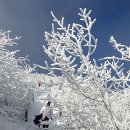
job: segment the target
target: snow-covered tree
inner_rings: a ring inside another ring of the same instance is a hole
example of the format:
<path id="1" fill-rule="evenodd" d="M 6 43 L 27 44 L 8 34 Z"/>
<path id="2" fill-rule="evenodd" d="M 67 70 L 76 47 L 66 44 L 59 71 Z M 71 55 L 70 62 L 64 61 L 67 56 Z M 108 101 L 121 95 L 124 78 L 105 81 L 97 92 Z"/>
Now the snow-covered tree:
<path id="1" fill-rule="evenodd" d="M 47 42 L 47 46 L 43 46 L 45 52 L 53 62 L 52 64 L 45 63 L 46 66 L 41 68 L 48 70 L 51 74 L 55 75 L 55 71 L 60 71 L 63 82 L 63 92 L 64 92 L 59 100 L 62 101 L 62 105 L 64 106 L 64 111 L 66 111 L 66 115 L 70 115 L 71 125 L 76 127 L 74 129 L 97 130 L 128 130 L 130 127 L 130 111 L 129 106 L 130 104 L 129 99 L 130 93 L 129 89 L 130 73 L 125 74 L 123 67 L 123 63 L 118 62 L 121 60 L 125 60 L 129 61 L 130 57 L 130 51 L 129 47 L 117 43 L 113 37 L 110 38 L 110 42 L 115 49 L 120 52 L 122 58 L 114 57 L 107 57 L 102 59 L 101 64 L 97 64 L 95 59 L 90 60 L 91 55 L 93 54 L 96 48 L 97 44 L 97 39 L 91 34 L 91 30 L 94 23 L 96 19 L 92 20 L 90 16 L 91 12 L 84 9 L 80 9 L 80 13 L 78 13 L 83 24 L 73 23 L 72 25 L 68 24 L 66 27 L 64 24 L 64 17 L 59 21 L 51 11 L 53 18 L 52 31 L 51 33 L 45 32 L 45 38 Z"/>
<path id="2" fill-rule="evenodd" d="M 32 71 L 34 71 L 34 68 L 31 68 L 27 63 L 26 65 L 27 58 L 18 57 L 17 59 L 16 54 L 17 51 L 9 51 L 8 46 L 12 46 L 17 43 L 14 42 L 19 39 L 18 37 L 14 38 L 10 38 L 10 31 L 8 31 L 6 32 L 1 30 L 0 33 L 0 113 L 4 114 L 2 115 L 6 115 L 6 114 L 11 117 L 18 116 L 22 117 L 21 116 L 27 107 L 28 107 L 29 103 L 33 97 L 34 95 L 33 96 L 35 86 L 34 82 L 33 77 L 31 74 Z"/>

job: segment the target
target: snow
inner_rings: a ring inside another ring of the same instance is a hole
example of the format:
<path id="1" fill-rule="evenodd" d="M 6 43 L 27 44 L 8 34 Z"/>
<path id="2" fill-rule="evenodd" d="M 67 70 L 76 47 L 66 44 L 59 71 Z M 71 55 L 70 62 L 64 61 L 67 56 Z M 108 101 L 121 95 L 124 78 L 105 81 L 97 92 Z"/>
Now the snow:
<path id="1" fill-rule="evenodd" d="M 28 126 L 27 123 L 26 123 L 22 121 L 18 121 L 14 122 L 15 121 L 9 121 L 8 119 L 4 118 L 0 115 L 0 130 L 31 130 L 27 128 L 29 127 Z"/>
<path id="2" fill-rule="evenodd" d="M 31 122 L 33 121 L 35 115 L 39 114 L 41 107 L 42 109 L 43 104 L 37 100 L 36 101 L 31 103 L 29 110 L 28 117 L 28 121 Z"/>
<path id="3" fill-rule="evenodd" d="M 44 130 L 41 128 L 39 128 L 32 123 L 34 122 L 30 121 L 26 122 L 22 121 L 18 120 L 20 121 L 10 121 L 2 116 L 0 114 L 0 130 Z M 47 130 L 59 130 L 68 129 L 65 127 L 63 128 L 59 126 L 61 125 L 58 126 L 49 126 L 51 127 Z M 71 129 L 73 129 L 72 127 Z"/>
<path id="4" fill-rule="evenodd" d="M 58 29 L 54 28 L 54 24 L 52 24 L 52 29 L 51 33 L 45 32 L 45 37 L 47 42 L 47 46 L 43 46 L 45 52 L 53 62 L 49 64 L 45 61 L 46 68 L 38 65 L 32 68 L 26 63 L 27 59 L 20 57 L 15 60 L 15 53 L 18 51 L 10 51 L 5 49 L 6 44 L 7 45 L 11 46 L 16 43 L 14 41 L 17 37 L 15 39 L 9 38 L 9 32 L 4 32 L 0 31 L 0 70 L 1 68 L 0 77 L 0 130 L 43 130 L 34 125 L 33 120 L 35 115 L 39 114 L 40 110 L 46 103 L 49 100 L 55 110 L 53 121 L 49 119 L 49 130 L 61 130 L 66 129 L 87 130 L 85 129 L 94 130 L 116 130 L 114 129 L 126 130 L 130 130 L 130 99 L 129 101 L 130 93 L 130 73 L 126 71 L 123 65 L 126 61 L 130 61 L 130 47 L 119 43 L 111 35 L 110 42 L 112 46 L 121 54 L 120 58 L 115 56 L 102 58 L 100 63 L 96 62 L 96 60 L 91 60 L 90 56 L 93 54 L 97 46 L 97 40 L 91 33 L 91 28 L 96 19 L 92 20 L 90 16 L 91 11 L 86 11 L 86 9 L 80 9 L 80 13 L 77 13 L 81 16 L 81 20 L 85 22 L 84 27 L 80 24 L 74 23 L 65 27 L 64 24 L 64 19 L 58 20 L 52 12 L 53 21 Z M 31 75 L 35 67 L 39 67 L 48 71 L 48 75 L 53 76 L 52 77 L 41 75 Z M 28 121 L 24 122 L 25 109 L 28 109 Z M 63 74 L 59 77 L 56 77 L 55 70 L 57 70 L 59 74 Z M 38 82 L 39 83 L 43 84 L 36 86 Z M 62 116 L 58 115 L 62 111 Z M 70 126 L 76 127 L 74 129 Z M 30 103 L 34 98 L 35 100 Z"/>
<path id="5" fill-rule="evenodd" d="M 43 101 L 42 102 L 39 98 L 35 100 L 30 103 L 30 108 L 28 110 L 28 121 L 26 122 L 23 120 L 12 120 L 6 117 L 2 117 L 4 116 L 0 115 L 0 130 L 44 130 L 41 128 L 37 128 L 39 127 L 35 126 L 33 122 L 34 116 L 40 113 L 40 109 L 45 105 Z M 51 122 L 51 124 L 48 130 L 62 130 L 66 128 L 65 125 L 65 123 L 64 125 L 59 117 L 59 119 L 56 124 L 56 122 Z M 57 124 L 59 125 L 56 125 Z"/>
<path id="6" fill-rule="evenodd" d="M 28 115 L 29 115 L 28 120 L 28 122 L 25 122 L 22 120 L 13 121 L 8 119 L 7 117 L 2 117 L 4 116 L 0 115 L 0 130 L 38 130 L 38 129 L 33 123 L 33 119 L 35 114 L 37 114 L 40 108 L 40 106 L 43 104 L 40 104 L 40 103 L 36 101 L 37 102 L 33 102 L 31 105 Z"/>
<path id="7" fill-rule="evenodd" d="M 42 130 L 42 129 L 37 127 L 37 126 L 34 125 L 33 120 L 35 115 L 39 113 L 40 109 L 41 108 L 43 104 L 39 102 L 36 100 L 36 101 L 31 103 L 31 105 L 28 115 L 28 120 L 27 122 L 21 121 L 23 120 L 13 121 L 6 118 L 8 117 L 2 117 L 4 116 L 0 115 L 0 130 Z M 54 128 L 55 127 L 49 129 L 49 130 L 53 129 L 53 130 L 57 129 L 55 130 L 60 130 L 62 129 Z"/>

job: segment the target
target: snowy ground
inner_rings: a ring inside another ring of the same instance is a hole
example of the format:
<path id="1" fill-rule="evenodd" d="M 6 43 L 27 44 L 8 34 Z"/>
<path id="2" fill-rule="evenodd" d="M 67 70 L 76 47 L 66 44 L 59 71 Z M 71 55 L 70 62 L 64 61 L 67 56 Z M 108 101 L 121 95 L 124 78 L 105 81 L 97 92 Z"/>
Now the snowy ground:
<path id="1" fill-rule="evenodd" d="M 8 119 L 3 117 L 3 116 L 0 115 L 0 130 L 41 130 L 39 129 L 34 125 L 32 121 L 33 121 L 34 115 L 36 115 L 37 114 L 39 109 L 40 109 L 41 104 L 39 102 L 39 105 L 36 101 L 35 104 L 34 102 L 30 108 L 28 122 L 21 121 L 17 120 L 19 121 L 14 121 L 8 120 Z"/>
<path id="2" fill-rule="evenodd" d="M 41 128 L 39 128 L 36 126 L 31 122 L 17 121 L 10 121 L 5 118 L 3 118 L 0 114 L 0 130 L 44 130 Z M 65 128 L 58 127 L 54 127 L 50 126 L 52 127 L 47 130 L 65 130 Z"/>
<path id="3" fill-rule="evenodd" d="M 0 130 L 44 130 L 40 128 L 38 128 L 38 127 L 34 125 L 33 120 L 35 115 L 38 114 L 39 114 L 39 112 L 41 108 L 41 107 L 44 105 L 39 102 L 36 101 L 32 103 L 30 109 L 29 108 L 28 118 L 28 122 L 21 121 L 17 120 L 19 121 L 13 121 L 9 120 L 6 118 L 4 118 L 1 114 L 0 117 Z M 63 127 L 62 129 L 60 125 L 58 126 L 49 126 L 51 127 L 47 130 L 63 130 Z"/>
<path id="4" fill-rule="evenodd" d="M 44 103 L 38 101 L 37 99 L 36 101 L 32 102 L 29 109 L 28 118 L 28 122 L 20 121 L 12 121 L 7 119 L 0 115 L 0 130 L 42 130 L 42 129 L 37 127 L 37 126 L 34 125 L 33 120 L 35 115 L 39 114 L 40 110 L 44 105 L 45 102 L 42 102 Z M 62 120 L 64 120 L 62 116 L 62 119 L 58 122 L 51 123 L 54 124 L 50 126 L 48 130 L 71 130 L 68 128 L 66 128 L 66 124 L 62 124 L 64 123 L 60 121 Z M 49 83 L 51 82 L 49 77 L 44 77 L 46 82 Z M 50 79 L 54 81 L 55 84 L 56 82 L 57 84 L 58 80 L 54 78 L 53 80 L 52 78 Z M 53 93 L 55 94 L 56 93 L 53 89 Z M 41 88 L 38 89 L 40 89 L 39 93 L 41 90 Z M 42 97 L 43 98 L 44 98 L 43 94 Z M 40 94 L 41 93 L 37 94 L 40 95 Z M 58 125 L 55 124 L 57 123 Z M 43 80 L 43 77 L 42 78 Z"/>

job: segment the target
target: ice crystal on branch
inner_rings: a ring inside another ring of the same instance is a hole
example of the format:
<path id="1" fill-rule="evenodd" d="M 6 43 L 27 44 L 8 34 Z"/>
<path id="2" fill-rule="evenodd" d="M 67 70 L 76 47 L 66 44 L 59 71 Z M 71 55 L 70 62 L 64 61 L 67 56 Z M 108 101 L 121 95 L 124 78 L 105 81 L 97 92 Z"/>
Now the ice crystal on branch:
<path id="1" fill-rule="evenodd" d="M 117 43 L 117 42 L 112 35 L 110 38 L 110 41 L 109 41 L 112 45 L 121 55 L 120 61 L 121 60 L 123 60 L 130 61 L 130 46 L 128 47 L 125 45 L 121 45 L 123 44 Z"/>
<path id="2" fill-rule="evenodd" d="M 72 71 L 75 72 L 75 67 L 77 67 L 77 65 L 75 63 L 76 58 L 81 58 L 78 60 L 82 60 L 87 61 L 87 60 L 92 54 L 95 50 L 97 45 L 97 41 L 91 33 L 90 31 L 95 21 L 95 19 L 93 20 L 92 21 L 90 15 L 91 11 L 87 12 L 86 9 L 80 9 L 80 13 L 78 13 L 81 18 L 80 20 L 84 21 L 85 25 L 85 27 L 82 26 L 82 25 L 75 23 L 74 22 L 71 26 L 70 23 L 66 28 L 64 25 L 64 19 L 63 17 L 61 21 L 56 18 L 52 12 L 50 13 L 52 14 L 54 23 L 52 25 L 52 31 L 51 33 L 45 32 L 45 36 L 46 40 L 48 43 L 48 48 L 47 48 L 44 46 L 43 46 L 45 51 L 48 55 L 50 58 L 55 64 L 51 65 L 54 67 L 54 66 L 58 66 L 64 68 L 65 72 L 63 73 L 68 73 L 68 71 Z M 58 28 L 55 28 L 55 24 L 57 24 L 56 27 Z M 87 54 L 85 56 L 86 50 L 87 52 Z M 84 52 L 85 50 L 85 53 Z"/>
<path id="3" fill-rule="evenodd" d="M 130 73 L 125 74 L 123 66 L 123 62 L 121 63 L 118 61 L 123 60 L 129 60 L 130 51 L 129 47 L 117 43 L 113 37 L 110 38 L 110 42 L 112 45 L 122 56 L 121 58 L 115 57 L 106 57 L 101 60 L 101 64 L 97 65 L 95 58 L 91 62 L 90 57 L 94 52 L 96 48 L 97 44 L 97 40 L 91 33 L 91 29 L 96 19 L 92 20 L 90 16 L 91 12 L 84 9 L 80 9 L 80 12 L 77 14 L 81 17 L 80 20 L 86 23 L 82 25 L 74 22 L 71 26 L 69 23 L 66 27 L 64 24 L 64 17 L 62 20 L 58 20 L 52 12 L 51 13 L 53 17 L 52 29 L 52 33 L 45 32 L 45 38 L 47 42 L 47 46 L 43 46 L 45 52 L 53 62 L 52 64 L 45 63 L 47 66 L 42 68 L 54 73 L 56 69 L 62 73 L 61 77 L 63 84 L 62 90 L 63 92 L 62 96 L 58 99 L 63 105 L 67 115 L 71 115 L 70 119 L 73 126 L 77 129 L 81 128 L 85 130 L 88 129 L 105 130 L 127 130 L 130 126 L 129 122 L 130 122 L 129 97 L 130 94 L 129 91 Z"/>

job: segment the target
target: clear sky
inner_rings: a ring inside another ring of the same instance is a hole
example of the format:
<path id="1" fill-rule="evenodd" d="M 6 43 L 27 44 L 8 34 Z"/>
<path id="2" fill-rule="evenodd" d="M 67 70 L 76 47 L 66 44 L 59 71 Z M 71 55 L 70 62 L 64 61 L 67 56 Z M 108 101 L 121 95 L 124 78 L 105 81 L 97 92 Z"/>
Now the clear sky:
<path id="1" fill-rule="evenodd" d="M 120 42 L 127 45 L 130 45 L 130 0 L 0 0 L 0 29 L 7 30 L 12 30 L 11 36 L 22 36 L 22 38 L 18 41 L 18 45 L 13 47 L 14 51 L 15 49 L 22 50 L 18 54 L 18 56 L 22 56 L 24 57 L 28 54 L 31 66 L 33 63 L 42 65 L 48 58 L 43 50 L 42 45 L 45 44 L 44 37 L 44 31 L 51 31 L 51 25 L 52 19 L 50 11 L 53 11 L 55 15 L 60 19 L 63 15 L 65 18 L 66 24 L 74 22 L 78 22 L 77 14 L 80 8 L 86 8 L 92 10 L 92 18 L 96 18 L 97 20 L 93 28 L 93 33 L 96 38 L 98 38 L 98 46 L 96 51 L 92 57 L 97 59 L 106 56 L 110 56 L 116 55 L 115 51 L 108 43 L 110 36 L 112 35 Z"/>

